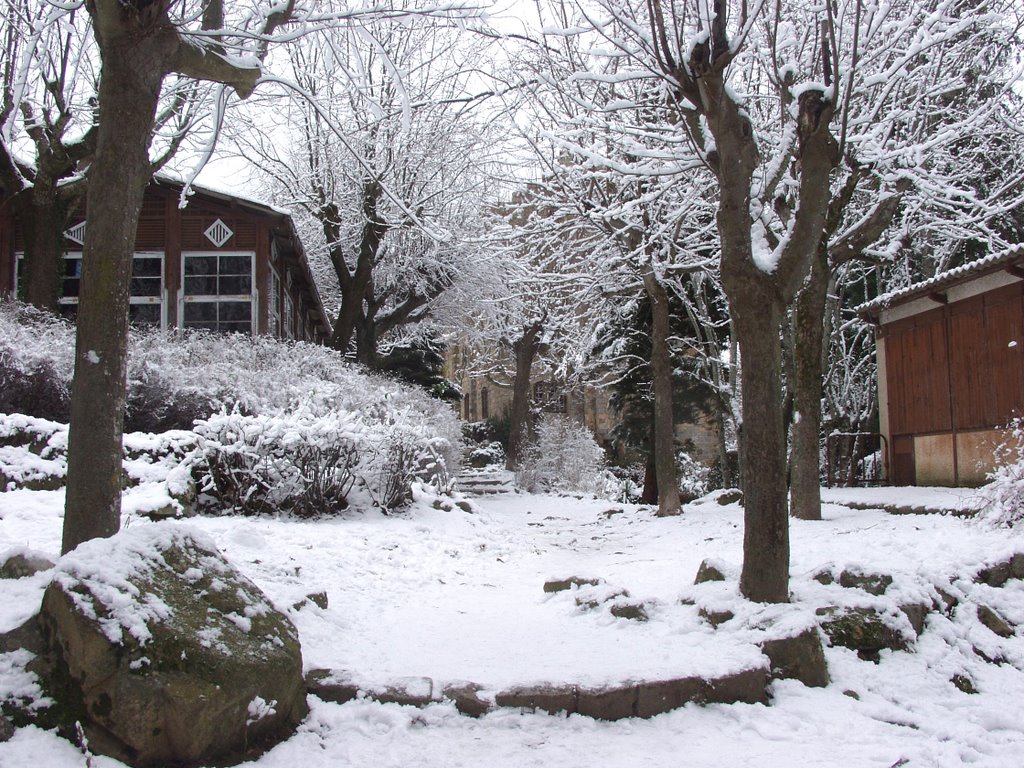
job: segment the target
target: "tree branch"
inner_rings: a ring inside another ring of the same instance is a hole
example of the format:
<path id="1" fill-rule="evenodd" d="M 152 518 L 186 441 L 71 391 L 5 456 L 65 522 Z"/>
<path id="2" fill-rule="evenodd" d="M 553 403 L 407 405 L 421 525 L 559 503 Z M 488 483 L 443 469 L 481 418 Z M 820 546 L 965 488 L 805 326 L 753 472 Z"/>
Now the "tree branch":
<path id="1" fill-rule="evenodd" d="M 201 42 L 181 36 L 174 58 L 169 67 L 170 71 L 195 79 L 220 83 L 231 87 L 241 100 L 247 98 L 253 91 L 262 71 L 258 64 L 248 64 L 236 59 L 232 59 L 212 49 Z"/>

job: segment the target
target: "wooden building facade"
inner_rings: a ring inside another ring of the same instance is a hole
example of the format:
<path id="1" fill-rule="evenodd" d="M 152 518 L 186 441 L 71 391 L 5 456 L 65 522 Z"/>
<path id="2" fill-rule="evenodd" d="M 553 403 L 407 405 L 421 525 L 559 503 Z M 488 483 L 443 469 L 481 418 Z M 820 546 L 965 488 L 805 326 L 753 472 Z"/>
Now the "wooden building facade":
<path id="1" fill-rule="evenodd" d="M 862 307 L 859 312 L 877 324 L 878 381 L 881 429 L 888 446 L 889 477 L 894 485 L 981 485 L 993 467 L 996 449 L 1010 437 L 1006 427 L 1013 419 L 1024 416 L 1024 246 L 1006 251 L 940 275 L 910 288 L 884 296 Z"/>
<path id="2" fill-rule="evenodd" d="M 138 227 L 132 273 L 130 317 L 133 323 L 156 325 L 163 328 L 202 328 L 216 331 L 261 334 L 320 343 L 331 334 L 329 325 L 291 216 L 266 205 L 210 189 L 195 187 L 184 210 L 179 207 L 182 184 L 158 176 L 146 190 Z M 65 232 L 65 272 L 59 304 L 62 313 L 72 318 L 76 312 L 85 232 L 84 203 Z M 20 256 L 24 248 L 18 220 L 11 217 L 0 221 L 0 296 L 16 296 Z"/>

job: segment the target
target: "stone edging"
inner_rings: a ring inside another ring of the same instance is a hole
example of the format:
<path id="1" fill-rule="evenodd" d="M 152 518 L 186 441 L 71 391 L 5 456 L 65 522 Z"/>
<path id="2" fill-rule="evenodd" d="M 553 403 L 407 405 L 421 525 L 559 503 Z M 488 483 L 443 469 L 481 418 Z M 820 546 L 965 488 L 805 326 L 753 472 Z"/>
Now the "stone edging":
<path id="1" fill-rule="evenodd" d="M 313 670 L 306 675 L 307 691 L 326 701 L 340 703 L 361 699 L 421 707 L 448 700 L 464 715 L 478 717 L 500 708 L 584 715 L 600 720 L 617 720 L 630 717 L 649 718 L 691 704 L 769 703 L 768 686 L 772 679 L 784 678 L 795 679 L 815 687 L 827 685 L 829 680 L 819 633 L 814 628 L 792 637 L 769 640 L 760 646 L 766 657 L 763 665 L 714 678 L 695 676 L 625 683 L 606 687 L 542 684 L 514 687 L 496 692 L 486 690 L 478 684 L 464 681 L 442 685 L 426 677 L 401 678 L 387 685 L 372 689 L 362 688 L 351 673 L 324 669 Z"/>

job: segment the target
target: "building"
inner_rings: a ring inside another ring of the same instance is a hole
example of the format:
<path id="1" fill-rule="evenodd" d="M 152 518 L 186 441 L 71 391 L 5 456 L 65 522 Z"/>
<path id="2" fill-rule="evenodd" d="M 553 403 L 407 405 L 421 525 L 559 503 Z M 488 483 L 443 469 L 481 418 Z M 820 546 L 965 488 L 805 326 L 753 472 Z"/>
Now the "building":
<path id="1" fill-rule="evenodd" d="M 566 386 L 537 364 L 531 374 L 530 399 L 532 408 L 541 412 L 562 415 L 588 428 L 599 444 L 614 452 L 621 449 L 613 437 L 613 431 L 619 422 L 619 416 L 610 406 L 608 388 L 590 385 Z M 468 422 L 507 418 L 512 404 L 512 383 L 510 375 L 497 372 L 486 375 L 472 374 L 474 353 L 467 347 L 456 344 L 449 347 L 444 366 L 445 375 L 462 389 L 463 397 L 458 406 L 459 415 Z M 676 423 L 675 438 L 678 446 L 701 464 L 711 466 L 719 462 L 719 427 L 712 415 L 701 415 L 695 423 Z M 476 354 L 492 359 L 499 357 L 492 349 L 486 356 L 477 350 Z M 503 369 L 511 370 L 514 366 L 510 358 Z"/>
<path id="2" fill-rule="evenodd" d="M 131 285 L 131 322 L 170 328 L 200 328 L 228 332 L 239 332 L 319 342 L 327 338 L 331 330 L 291 217 L 285 212 L 248 199 L 195 186 L 184 209 L 179 208 L 182 183 L 157 176 L 146 190 L 138 227 Z M 65 233 L 66 267 L 60 304 L 62 314 L 73 317 L 77 307 L 83 243 L 85 238 L 85 206 L 83 202 Z M 18 220 L 0 218 L 0 296 L 16 295 L 19 257 L 24 248 Z"/>
<path id="3" fill-rule="evenodd" d="M 1006 425 L 1024 414 L 1024 245 L 941 274 L 914 286 L 879 297 L 858 309 L 861 315 L 876 324 L 880 428 L 885 440 L 891 483 L 898 485 L 980 485 L 994 466 L 995 450 L 1010 437 Z"/>

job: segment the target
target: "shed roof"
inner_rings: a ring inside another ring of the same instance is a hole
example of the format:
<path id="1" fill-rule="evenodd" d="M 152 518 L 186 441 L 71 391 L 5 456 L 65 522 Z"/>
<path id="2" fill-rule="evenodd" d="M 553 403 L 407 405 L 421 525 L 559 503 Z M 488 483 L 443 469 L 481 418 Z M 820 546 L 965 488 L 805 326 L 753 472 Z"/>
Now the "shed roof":
<path id="1" fill-rule="evenodd" d="M 882 294 L 871 301 L 860 305 L 856 311 L 861 317 L 876 318 L 880 311 L 947 289 L 951 286 L 966 282 L 982 275 L 1004 270 L 1024 279 L 1024 243 L 987 256 L 970 263 L 948 270 L 916 284 Z"/>

